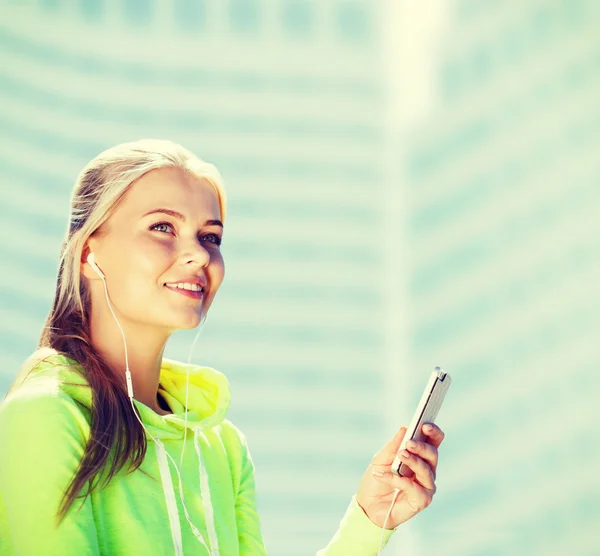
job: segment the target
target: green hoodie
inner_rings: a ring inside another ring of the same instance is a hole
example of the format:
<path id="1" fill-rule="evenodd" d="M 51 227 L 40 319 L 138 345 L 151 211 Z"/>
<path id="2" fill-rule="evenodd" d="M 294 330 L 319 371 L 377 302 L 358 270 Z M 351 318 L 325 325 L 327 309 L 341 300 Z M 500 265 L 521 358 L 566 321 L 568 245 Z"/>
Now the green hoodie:
<path id="1" fill-rule="evenodd" d="M 56 513 L 63 494 L 76 471 L 90 433 L 91 394 L 81 368 L 75 361 L 44 347 L 27 360 L 0 408 L 0 554 L 4 556 L 103 555 L 217 555 L 226 556 L 266 554 L 261 533 L 255 498 L 254 466 L 243 433 L 225 418 L 230 402 L 230 389 L 226 377 L 217 370 L 163 359 L 159 390 L 173 413 L 162 417 L 140 402 L 134 400 L 146 429 L 157 441 L 149 439 L 147 453 L 140 469 L 132 473 L 122 469 L 104 489 L 94 491 L 82 505 L 80 499 L 75 502 L 60 525 L 56 527 Z M 376 555 L 383 530 L 369 520 L 353 497 L 338 530 L 327 547 L 318 552 L 318 556 Z M 185 424 L 186 373 L 189 373 L 189 410 Z M 169 454 L 180 468 L 184 507 L 181 500 L 178 476 Z M 383 539 L 386 544 L 392 532 L 385 530 Z M 185 442 L 184 459 L 180 467 L 180 455 Z"/>

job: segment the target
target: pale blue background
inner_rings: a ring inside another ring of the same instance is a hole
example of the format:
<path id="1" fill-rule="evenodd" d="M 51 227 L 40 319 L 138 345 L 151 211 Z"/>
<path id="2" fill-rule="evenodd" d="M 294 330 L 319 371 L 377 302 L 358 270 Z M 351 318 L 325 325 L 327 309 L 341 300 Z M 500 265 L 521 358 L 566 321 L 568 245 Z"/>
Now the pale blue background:
<path id="1" fill-rule="evenodd" d="M 310 555 L 328 542 L 371 456 L 411 414 L 430 371 L 439 363 L 455 379 L 438 422 L 446 431 L 434 504 L 395 535 L 385 553 L 408 555 L 600 554 L 597 532 L 600 452 L 596 429 L 599 351 L 600 67 L 599 3 L 592 1 L 456 1 L 441 5 L 435 41 L 404 56 L 390 44 L 389 34 L 417 31 L 418 6 L 406 7 L 389 23 L 396 8 L 386 1 L 323 0 L 133 1 L 0 1 L 0 212 L 4 227 L 1 242 L 0 393 L 5 391 L 23 360 L 34 349 L 53 295 L 59 246 L 66 228 L 70 190 L 81 167 L 101 150 L 119 142 L 149 136 L 174 139 L 220 167 L 230 199 L 224 246 L 227 274 L 192 359 L 224 371 L 233 385 L 232 420 L 247 434 L 257 468 L 259 505 L 269 554 Z M 421 84 L 425 108 L 417 115 L 407 108 L 407 93 L 425 67 L 431 67 L 430 79 Z M 174 336 L 167 354 L 186 360 L 193 332 Z M 390 96 L 390 71 L 403 87 Z"/>

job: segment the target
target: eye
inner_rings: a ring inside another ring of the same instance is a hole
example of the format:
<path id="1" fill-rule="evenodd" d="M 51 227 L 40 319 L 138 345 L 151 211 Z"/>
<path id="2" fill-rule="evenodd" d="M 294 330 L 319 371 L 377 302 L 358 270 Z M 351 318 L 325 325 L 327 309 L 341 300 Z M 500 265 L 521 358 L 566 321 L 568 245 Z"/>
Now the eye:
<path id="1" fill-rule="evenodd" d="M 169 233 L 168 230 L 164 231 L 159 228 L 163 227 L 167 227 L 172 231 L 173 227 L 170 223 L 166 222 L 161 222 L 151 226 L 149 229 L 151 230 L 155 230 L 160 231 L 164 233 Z"/>
<path id="2" fill-rule="evenodd" d="M 213 243 L 218 246 L 220 246 L 222 242 L 222 238 L 218 235 L 213 233 L 211 233 L 200 236 L 200 240 L 203 241 L 207 241 L 211 243 Z"/>

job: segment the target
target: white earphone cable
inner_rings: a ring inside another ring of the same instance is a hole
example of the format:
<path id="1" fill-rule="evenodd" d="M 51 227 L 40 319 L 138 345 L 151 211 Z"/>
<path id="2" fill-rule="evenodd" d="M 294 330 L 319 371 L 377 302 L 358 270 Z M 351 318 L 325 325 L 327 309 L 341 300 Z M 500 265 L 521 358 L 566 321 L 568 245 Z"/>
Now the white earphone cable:
<path id="1" fill-rule="evenodd" d="M 383 541 L 385 533 L 385 528 L 387 524 L 387 522 L 390 516 L 397 497 L 399 493 L 399 489 L 395 489 L 393 499 L 383 524 L 379 548 L 377 554 L 378 556 L 381 552 L 383 544 Z"/>
<path id="2" fill-rule="evenodd" d="M 127 347 L 124 332 L 114 312 L 110 303 L 106 282 L 104 275 L 100 275 L 103 282 L 107 302 L 109 309 L 113 316 L 122 335 L 124 343 L 125 356 L 126 372 L 126 379 L 127 385 L 128 395 L 131 399 L 133 396 L 133 389 L 129 367 Z"/>
<path id="3" fill-rule="evenodd" d="M 160 445 L 168 459 L 174 466 L 178 479 L 179 493 L 185 516 L 189 524 L 194 535 L 200 543 L 206 546 L 206 542 L 198 529 L 191 521 L 184 499 L 183 488 L 180 471 L 175 461 L 161 443 L 147 429 L 141 419 L 135 406 L 133 399 L 133 389 L 130 370 L 129 368 L 128 353 L 125 335 L 123 330 L 112 308 L 109 297 L 106 281 L 104 275 L 100 273 L 104 286 L 105 293 L 108 306 L 123 337 L 125 353 L 126 376 L 128 396 L 134 413 L 147 435 L 153 440 L 155 444 Z M 187 413 L 188 395 L 189 371 L 186 375 L 186 428 L 187 426 Z M 183 461 L 183 451 L 182 449 L 181 462 Z M 184 435 L 188 429 L 184 428 Z M 185 447 L 185 436 L 183 445 Z M 198 338 L 200 330 L 196 338 Z"/>
<path id="4" fill-rule="evenodd" d="M 186 391 L 185 406 L 184 429 L 184 441 L 182 445 L 182 449 L 180 459 L 180 466 L 182 466 L 184 457 L 187 434 L 188 413 L 189 401 L 189 364 L 190 366 L 194 347 L 200 335 L 206 321 L 206 315 L 203 315 L 200 323 L 200 327 L 191 346 L 188 356 L 188 367 L 186 371 Z"/>

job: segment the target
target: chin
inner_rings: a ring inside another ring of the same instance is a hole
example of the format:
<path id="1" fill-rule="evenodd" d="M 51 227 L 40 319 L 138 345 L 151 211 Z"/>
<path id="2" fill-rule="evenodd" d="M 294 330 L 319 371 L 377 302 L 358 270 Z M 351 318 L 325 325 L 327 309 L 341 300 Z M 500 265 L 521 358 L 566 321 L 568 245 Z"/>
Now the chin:
<path id="1" fill-rule="evenodd" d="M 201 321 L 202 313 L 195 313 L 195 314 L 187 316 L 183 318 L 177 319 L 177 323 L 175 325 L 176 328 L 180 330 L 188 330 L 193 329 L 199 326 Z"/>
<path id="2" fill-rule="evenodd" d="M 210 306 L 210 302 L 208 303 L 203 303 L 199 306 L 194 307 L 189 306 L 183 309 L 173 311 L 172 307 L 168 315 L 165 313 L 161 314 L 163 325 L 173 331 L 180 330 L 190 330 L 198 327 L 206 314 Z"/>
<path id="3" fill-rule="evenodd" d="M 202 315 L 200 311 L 187 311 L 171 312 L 168 314 L 155 315 L 157 316 L 152 320 L 155 326 L 161 327 L 171 333 L 173 333 L 179 330 L 188 330 L 196 328 L 200 324 Z"/>

